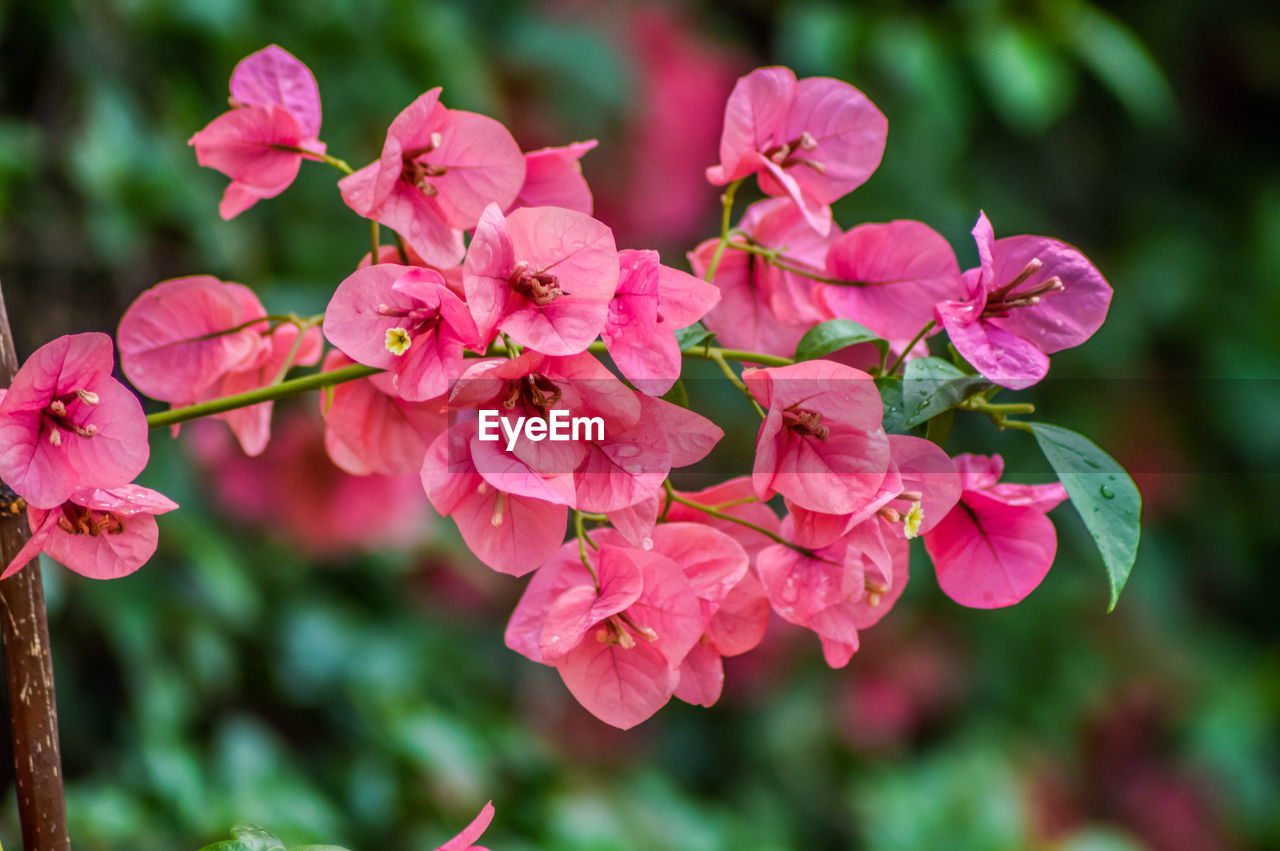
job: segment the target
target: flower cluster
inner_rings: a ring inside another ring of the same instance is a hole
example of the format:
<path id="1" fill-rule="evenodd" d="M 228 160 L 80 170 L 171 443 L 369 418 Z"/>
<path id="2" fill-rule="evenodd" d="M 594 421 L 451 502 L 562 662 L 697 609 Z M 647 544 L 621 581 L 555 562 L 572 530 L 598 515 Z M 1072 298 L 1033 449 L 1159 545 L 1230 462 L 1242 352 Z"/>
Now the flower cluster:
<path id="1" fill-rule="evenodd" d="M 992 404 L 999 387 L 1022 389 L 1045 376 L 1049 354 L 1083 342 L 1100 326 L 1111 290 L 1080 252 L 1057 240 L 1019 235 L 996 240 L 985 214 L 974 229 L 981 266 L 963 272 L 946 240 L 922 222 L 901 220 L 840 229 L 830 206 L 872 176 L 886 147 L 887 120 L 865 95 L 846 83 L 764 67 L 739 79 L 726 108 L 719 158 L 706 177 L 725 188 L 724 230 L 689 253 L 692 275 L 665 264 L 653 249 L 618 249 L 610 226 L 592 217 L 593 195 L 578 165 L 595 141 L 525 153 L 498 120 L 445 106 L 438 87 L 419 96 L 390 123 L 378 158 L 357 171 L 325 152 L 315 79 L 299 61 L 274 45 L 241 61 L 231 80 L 232 109 L 191 138 L 199 160 L 232 178 L 220 210 L 228 218 L 287 187 L 305 158 L 343 169 L 338 188 L 347 207 L 374 223 L 372 248 L 337 285 L 323 317 L 270 316 L 249 288 L 203 275 L 164 281 L 135 300 L 119 325 L 123 371 L 141 393 L 177 407 L 171 422 L 216 410 L 251 456 L 268 444 L 272 399 L 289 391 L 292 366 L 323 364 L 305 387 L 326 387 L 320 403 L 330 460 L 350 474 L 417 475 L 435 511 L 452 518 L 471 552 L 497 572 L 532 576 L 505 633 L 509 648 L 556 669 L 580 704 L 606 722 L 625 729 L 647 719 L 673 696 L 705 706 L 718 700 L 723 682 L 722 658 L 750 651 L 764 636 L 772 615 L 816 633 L 830 666 L 847 665 L 863 630 L 885 616 L 907 584 L 911 538 L 922 535 L 944 593 L 966 606 L 1016 604 L 1040 583 L 1053 560 L 1057 536 L 1045 513 L 1068 495 L 1061 485 L 1002 485 L 1000 456 L 947 455 L 926 420 L 959 407 L 1030 432 L 1034 424 L 1007 419 L 1029 407 Z M 93 576 L 126 573 L 155 536 L 150 515 L 174 506 L 129 482 L 147 460 L 138 402 L 110 377 L 110 342 L 100 334 L 54 342 L 33 357 L 0 404 L 0 476 L 31 504 L 32 545 Z M 718 424 L 686 407 L 680 376 L 685 358 L 712 360 L 745 397 L 725 419 L 760 413 L 751 473 L 692 494 L 674 488 L 670 471 L 701 461 L 724 435 Z M 956 379 L 948 394 L 905 385 L 921 364 Z M 733 197 L 751 175 L 763 194 L 730 229 Z M 929 337 L 944 330 L 955 350 L 951 361 L 929 357 Z M 126 546 L 72 547 L 83 536 Z M 573 420 L 589 427 L 558 435 L 557 425 Z M 379 243 L 379 226 L 394 231 L 395 246 Z M 889 416 L 912 398 L 914 417 Z"/>

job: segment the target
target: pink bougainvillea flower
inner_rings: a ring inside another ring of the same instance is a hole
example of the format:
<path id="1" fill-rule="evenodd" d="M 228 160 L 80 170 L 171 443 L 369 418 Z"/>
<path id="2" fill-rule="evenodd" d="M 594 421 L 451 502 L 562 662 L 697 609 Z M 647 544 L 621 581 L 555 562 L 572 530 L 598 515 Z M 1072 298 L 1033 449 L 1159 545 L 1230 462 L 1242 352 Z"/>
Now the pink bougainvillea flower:
<path id="1" fill-rule="evenodd" d="M 825 659 L 832 668 L 843 667 L 858 647 L 858 630 L 878 620 L 892 603 L 905 584 L 908 553 L 906 539 L 887 534 L 880 518 L 871 518 L 828 546 L 802 552 L 782 544 L 774 544 L 761 551 L 757 561 L 759 574 L 774 611 L 789 622 L 812 629 L 821 639 Z M 790 537 L 790 520 L 784 520 L 782 530 L 783 537 Z M 892 597 L 887 597 L 896 583 L 897 587 Z"/>
<path id="2" fill-rule="evenodd" d="M 391 375 L 380 373 L 368 378 L 345 382 L 333 387 L 329 395 L 321 394 L 320 405 L 325 423 L 325 446 L 333 462 L 344 470 L 356 475 L 380 474 L 403 475 L 419 472 L 428 446 L 449 427 L 445 397 L 423 402 L 409 402 L 396 395 Z M 334 349 L 325 358 L 323 371 L 330 371 L 349 365 L 353 361 Z"/>
<path id="3" fill-rule="evenodd" d="M 590 215 L 593 210 L 593 199 L 591 191 L 582 173 L 580 162 L 582 156 L 597 146 L 597 139 L 558 147 L 550 147 L 524 154 L 526 169 L 524 182 L 508 213 L 517 208 L 547 206 L 559 207 Z"/>
<path id="4" fill-rule="evenodd" d="M 768 262 L 764 257 L 729 247 L 722 256 L 712 283 L 721 291 L 721 299 L 703 320 L 723 345 L 785 356 L 792 355 L 800 339 L 812 326 L 835 316 L 819 294 L 821 287 L 813 279 Z M 835 227 L 824 237 L 811 229 L 794 203 L 785 198 L 764 200 L 749 207 L 738 227 L 744 234 L 733 238 L 736 243 L 747 241 L 766 249 L 784 250 L 787 264 L 823 277 L 828 249 L 840 232 Z M 718 239 L 704 241 L 688 256 L 695 275 L 704 279 L 717 248 Z"/>
<path id="5" fill-rule="evenodd" d="M 825 235 L 831 227 L 830 204 L 862 184 L 879 165 L 886 143 L 887 121 L 881 112 L 856 88 L 836 79 L 814 77 L 797 81 L 791 69 L 779 66 L 760 68 L 739 79 L 729 99 L 720 146 L 721 163 L 707 170 L 708 181 L 719 186 L 757 173 L 761 189 L 768 195 L 785 195 L 794 200 L 814 229 Z"/>
<path id="6" fill-rule="evenodd" d="M 574 697 L 593 715 L 612 725 L 626 730 L 651 716 L 671 698 L 679 679 L 678 669 L 703 632 L 706 622 L 697 594 L 678 564 L 662 554 L 603 543 L 586 554 L 595 576 L 582 564 L 577 541 L 571 541 L 535 574 L 513 614 L 506 633 L 507 645 L 534 661 L 555 666 Z"/>
<path id="7" fill-rule="evenodd" d="M 653 395 L 661 395 L 671 389 L 681 372 L 681 353 L 674 332 L 701 319 L 719 301 L 720 293 L 717 288 L 685 273 L 661 265 L 657 251 L 622 250 L 619 254 L 621 272 L 617 289 L 609 307 L 607 320 L 602 336 L 610 355 L 624 376 L 641 391 Z"/>
<path id="8" fill-rule="evenodd" d="M 1049 354 L 1079 345 L 1093 335 L 1105 319 L 1113 291 L 1099 272 L 1075 247 L 1046 237 L 1016 236 L 996 240 L 990 223 L 983 212 L 972 230 L 982 265 L 963 274 L 968 297 L 936 305 L 936 315 L 956 349 L 986 378 L 1009 389 L 1023 389 L 1037 383 L 1048 372 Z"/>
<path id="9" fill-rule="evenodd" d="M 821 291 L 823 299 L 834 315 L 857 321 L 887 340 L 911 340 L 934 316 L 934 307 L 938 302 L 965 297 L 960 270 L 953 251 L 946 239 L 923 223 L 909 220 L 896 220 L 887 223 L 865 224 L 854 228 L 833 242 L 826 259 L 827 275 L 833 278 L 865 284 L 861 286 L 822 286 Z"/>
<path id="10" fill-rule="evenodd" d="M 220 216 L 229 220 L 261 199 L 277 196 L 294 181 L 304 156 L 323 154 L 326 146 L 318 139 L 321 112 L 318 89 L 310 70 L 293 56 L 274 44 L 243 59 L 237 66 L 230 81 L 232 110 L 218 117 L 188 141 L 195 147 L 199 164 L 219 170 L 232 179 L 220 204 Z"/>
<path id="11" fill-rule="evenodd" d="M 356 270 L 339 285 L 326 310 L 323 328 L 327 339 L 358 363 L 389 370 L 395 390 L 405 400 L 422 401 L 443 395 L 463 370 L 463 347 L 480 347 L 480 340 L 467 306 L 448 288 L 442 276 L 432 269 L 384 263 Z"/>
<path id="12" fill-rule="evenodd" d="M 1045 513 L 1068 497 L 1061 483 L 1041 485 L 996 484 L 1004 467 L 1000 456 L 959 455 L 954 460 L 964 488 L 958 504 L 923 538 L 935 568 L 941 589 L 959 604 L 979 608 L 996 608 L 1016 604 L 1037 587 L 1048 572 L 1056 552 L 1056 531 Z"/>
<path id="13" fill-rule="evenodd" d="M 803 508 L 830 514 L 848 514 L 857 511 L 875 498 L 890 468 L 889 442 L 881 424 L 883 408 L 878 390 L 868 374 L 827 360 L 811 360 L 783 367 L 744 370 L 743 379 L 757 401 L 770 409 L 758 433 L 753 482 L 758 497 L 767 499 L 777 492 Z"/>
<path id="14" fill-rule="evenodd" d="M 486 207 L 468 249 L 464 269 L 464 284 L 467 300 L 483 339 L 490 339 L 495 329 L 509 335 L 513 341 L 549 355 L 569 355 L 584 351 L 604 328 L 608 306 L 618 285 L 619 261 L 613 235 L 607 226 L 585 214 L 555 207 L 520 208 L 504 218 L 496 204 Z"/>
<path id="15" fill-rule="evenodd" d="M 121 366 L 127 378 L 145 396 L 182 405 L 232 371 L 246 367 L 262 357 L 264 345 L 263 335 L 268 329 L 267 313 L 249 288 L 203 275 L 166 280 L 145 291 L 129 306 L 121 320 L 116 338 L 121 351 Z"/>
<path id="16" fill-rule="evenodd" d="M 290 367 L 313 365 L 319 361 L 322 343 L 318 328 L 301 329 L 291 322 L 282 322 L 272 329 L 264 307 L 250 288 L 207 276 L 192 276 L 163 282 L 142 293 L 126 311 L 118 332 L 122 367 L 127 377 L 146 395 L 181 406 L 245 392 L 268 385 Z M 247 455 L 261 454 L 270 436 L 271 401 L 214 415 L 228 423 Z"/>
<path id="17" fill-rule="evenodd" d="M 72 493 L 88 488 L 114 488 L 131 482 L 145 466 L 149 457 L 146 422 L 139 400 L 111 375 L 114 364 L 112 338 L 102 333 L 83 333 L 58 338 L 38 348 L 20 368 L 0 403 L 0 479 L 35 508 L 52 509 L 66 501 Z"/>
<path id="18" fill-rule="evenodd" d="M 432 89 L 416 99 L 398 115 L 389 127 L 380 159 L 338 182 L 345 202 L 357 213 L 394 229 L 421 257 L 434 266 L 452 266 L 465 255 L 460 231 L 473 228 L 486 205 L 493 202 L 502 210 L 511 205 L 525 180 L 526 160 L 508 130 L 493 118 L 465 111 L 447 109 L 439 103 L 440 88 Z"/>
<path id="19" fill-rule="evenodd" d="M 435 439 L 429 448 L 421 469 L 422 486 L 439 514 L 452 517 L 469 549 L 486 565 L 499 572 L 520 576 L 540 567 L 563 542 L 568 508 L 544 500 L 498 490 L 480 474 L 472 455 L 477 430 L 477 421 L 473 419 L 460 422 Z"/>
<path id="20" fill-rule="evenodd" d="M 114 579 L 130 574 L 143 565 L 155 551 L 158 539 L 158 529 L 154 516 L 178 508 L 177 504 L 155 491 L 133 484 L 107 489 L 87 488 L 74 491 L 66 502 L 50 510 L 29 506 L 28 515 L 32 536 L 0 575 L 0 580 L 15 573 L 42 551 L 75 572 L 93 579 Z"/>
<path id="21" fill-rule="evenodd" d="M 492 802 L 488 802 L 470 824 L 454 837 L 434 850 L 437 851 L 488 851 L 484 847 L 471 844 L 482 835 L 492 821 L 495 813 Z"/>

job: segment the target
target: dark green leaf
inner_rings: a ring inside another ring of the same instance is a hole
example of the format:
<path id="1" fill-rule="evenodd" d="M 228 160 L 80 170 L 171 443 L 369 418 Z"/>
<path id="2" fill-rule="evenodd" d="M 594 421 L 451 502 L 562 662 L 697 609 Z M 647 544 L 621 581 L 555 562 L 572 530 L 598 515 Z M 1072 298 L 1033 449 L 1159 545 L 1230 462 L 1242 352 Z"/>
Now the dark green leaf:
<path id="1" fill-rule="evenodd" d="M 895 376 L 887 376 L 875 379 L 875 383 L 880 391 L 884 408 L 883 421 L 883 426 L 886 432 L 890 433 L 903 434 L 908 431 L 904 423 L 904 414 L 902 392 L 902 380 Z"/>
<path id="2" fill-rule="evenodd" d="M 810 360 L 822 357 L 833 352 L 858 343 L 872 342 L 879 351 L 882 359 L 887 357 L 889 343 L 865 327 L 851 320 L 845 319 L 833 319 L 822 323 L 809 330 L 798 343 L 795 355 L 797 361 Z"/>
<path id="3" fill-rule="evenodd" d="M 954 408 L 940 414 L 928 420 L 925 437 L 940 447 L 944 444 L 954 422 Z"/>
<path id="4" fill-rule="evenodd" d="M 989 387 L 991 383 L 979 376 L 968 376 L 948 362 L 939 358 L 927 357 L 912 360 L 907 363 L 903 383 L 904 420 L 907 427 L 913 427 L 928 420 L 934 416 L 955 406 L 967 398 Z"/>
<path id="5" fill-rule="evenodd" d="M 677 380 L 670 390 L 661 396 L 663 400 L 687 409 L 689 406 L 689 398 L 686 386 L 682 380 Z"/>
<path id="6" fill-rule="evenodd" d="M 1140 534 L 1141 495 L 1130 477 L 1118 463 L 1088 439 L 1068 429 L 1042 423 L 1029 423 L 1043 453 L 1053 467 L 1098 547 L 1108 573 L 1111 590 L 1109 611 L 1114 608 L 1135 561 Z"/>
<path id="7" fill-rule="evenodd" d="M 700 322 L 685 328 L 679 329 L 674 332 L 681 351 L 688 351 L 699 346 L 708 345 L 714 340 L 715 334 L 706 329 Z"/>

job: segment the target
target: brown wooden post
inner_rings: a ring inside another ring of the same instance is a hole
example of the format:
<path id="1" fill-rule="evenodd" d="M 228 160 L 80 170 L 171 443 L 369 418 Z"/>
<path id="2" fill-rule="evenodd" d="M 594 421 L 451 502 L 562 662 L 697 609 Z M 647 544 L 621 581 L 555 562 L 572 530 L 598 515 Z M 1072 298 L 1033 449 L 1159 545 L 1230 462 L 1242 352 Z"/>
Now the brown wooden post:
<path id="1" fill-rule="evenodd" d="M 70 848 L 61 767 L 54 683 L 47 620 L 39 560 L 35 560 L 11 577 L 0 582 L 0 630 L 3 634 L 6 676 L 9 696 L 17 797 L 24 848 L 28 851 L 65 851 Z M 31 535 L 24 510 L 12 513 L 6 504 L 0 512 L 0 553 L 6 566 Z M 19 366 L 1 289 L 0 294 L 0 387 L 8 387 Z"/>

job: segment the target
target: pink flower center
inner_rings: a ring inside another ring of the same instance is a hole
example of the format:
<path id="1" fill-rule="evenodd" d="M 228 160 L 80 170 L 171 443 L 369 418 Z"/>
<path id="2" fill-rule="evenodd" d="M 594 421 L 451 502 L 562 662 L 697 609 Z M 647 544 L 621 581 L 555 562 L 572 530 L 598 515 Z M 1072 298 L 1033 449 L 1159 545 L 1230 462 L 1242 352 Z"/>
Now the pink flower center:
<path id="1" fill-rule="evenodd" d="M 125 522 L 120 516 L 111 512 L 93 510 L 68 502 L 60 507 L 61 514 L 58 518 L 58 526 L 68 534 L 96 536 L 103 534 L 117 535 L 125 532 Z"/>
<path id="2" fill-rule="evenodd" d="M 982 313 L 982 317 L 1006 317 L 1012 309 L 1035 305 L 1045 296 L 1064 291 L 1065 286 L 1059 277 L 1054 276 L 1040 283 L 1019 291 L 1018 287 L 1025 283 L 1044 264 L 1037 258 L 1033 258 L 1018 275 L 1006 284 L 990 292 L 987 297 L 986 305 Z"/>
<path id="3" fill-rule="evenodd" d="M 443 176 L 447 171 L 446 166 L 425 162 L 421 158 L 437 149 L 442 143 L 441 133 L 431 133 L 429 144 L 402 153 L 402 166 L 401 179 L 430 197 L 438 194 L 438 189 L 428 181 L 429 179 Z"/>
<path id="4" fill-rule="evenodd" d="M 532 374 L 510 382 L 502 402 L 503 407 L 508 410 L 513 410 L 519 405 L 538 410 L 545 419 L 547 412 L 559 402 L 562 396 L 561 389 L 553 382 L 541 374 Z"/>
<path id="5" fill-rule="evenodd" d="M 652 641 L 657 640 L 658 634 L 651 628 L 643 627 L 635 623 L 625 611 L 611 616 L 601 623 L 595 634 L 597 642 L 619 646 L 624 649 L 629 649 L 635 646 L 636 642 L 633 632 L 647 640 Z"/>
<path id="6" fill-rule="evenodd" d="M 54 398 L 41 413 L 42 432 L 47 427 L 47 438 L 52 445 L 59 447 L 62 443 L 62 433 L 67 432 L 86 438 L 93 438 L 98 432 L 98 427 L 92 424 L 84 425 L 77 421 L 85 418 L 90 407 L 99 403 L 98 394 L 83 388 L 78 388 L 75 392 Z"/>
<path id="7" fill-rule="evenodd" d="M 799 155 L 815 152 L 818 146 L 817 140 L 809 133 L 805 131 L 798 137 L 785 143 L 763 150 L 762 155 L 784 169 L 796 165 L 804 165 L 820 175 L 825 173 L 825 165 L 816 159 Z"/>
<path id="8" fill-rule="evenodd" d="M 564 294 L 555 275 L 545 272 L 532 272 L 527 261 L 519 261 L 509 276 L 508 282 L 512 289 L 538 306 L 546 305 Z"/>
<path id="9" fill-rule="evenodd" d="M 788 408 L 783 410 L 782 415 L 783 422 L 786 428 L 802 436 L 812 436 L 824 441 L 829 437 L 829 428 L 821 424 L 822 413 L 800 408 Z"/>
<path id="10" fill-rule="evenodd" d="M 435 330 L 440 325 L 442 318 L 437 308 L 429 306 L 417 306 L 410 308 L 395 307 L 384 304 L 378 304 L 377 315 L 399 320 L 399 328 L 408 338 L 408 342 L 403 345 L 406 351 L 417 337 Z"/>

